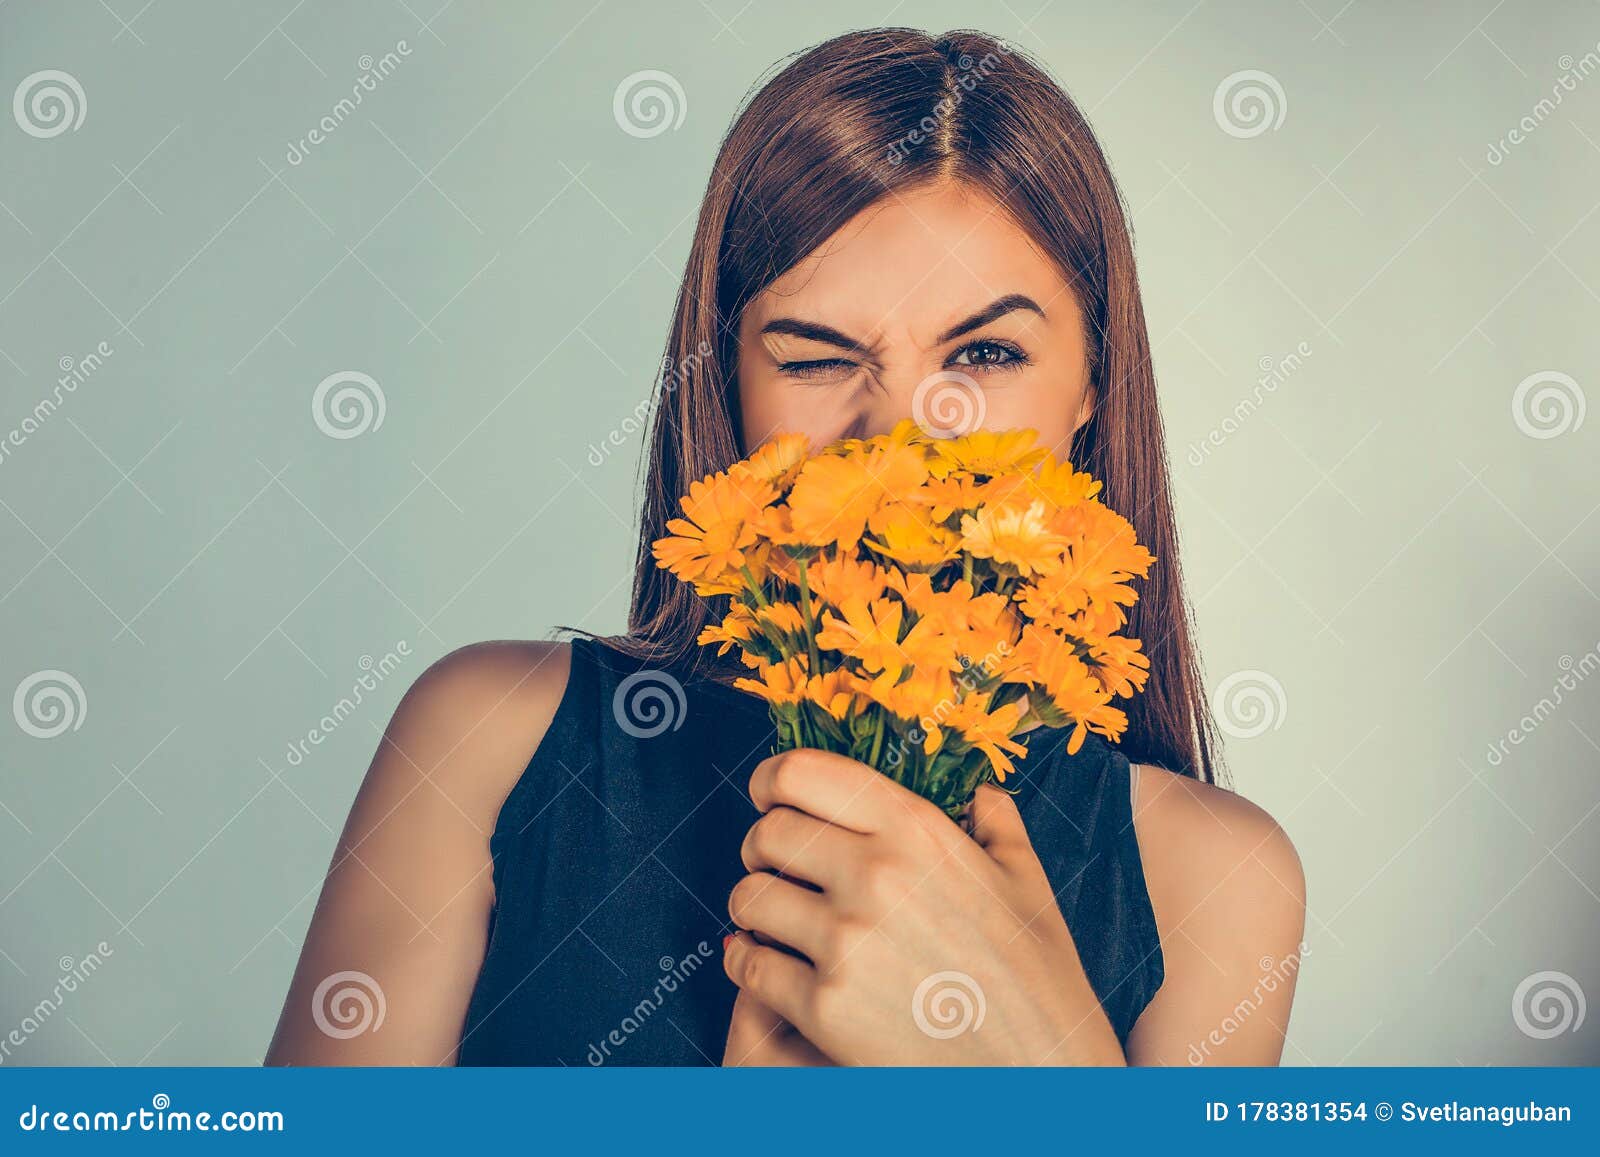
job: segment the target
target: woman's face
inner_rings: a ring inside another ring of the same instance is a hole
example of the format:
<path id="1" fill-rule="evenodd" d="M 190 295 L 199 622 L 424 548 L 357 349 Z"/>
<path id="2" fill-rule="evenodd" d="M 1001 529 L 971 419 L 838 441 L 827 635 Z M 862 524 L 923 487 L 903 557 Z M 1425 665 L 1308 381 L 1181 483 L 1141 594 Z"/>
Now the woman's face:
<path id="1" fill-rule="evenodd" d="M 1056 268 L 994 200 L 971 186 L 945 182 L 887 198 L 862 212 L 752 301 L 740 318 L 738 372 L 744 444 L 748 452 L 778 432 L 805 432 L 817 445 L 842 437 L 871 437 L 909 416 L 930 432 L 964 433 L 974 429 L 1034 428 L 1041 434 L 1041 444 L 1060 451 L 1092 410 L 1083 320 L 1075 295 Z"/>

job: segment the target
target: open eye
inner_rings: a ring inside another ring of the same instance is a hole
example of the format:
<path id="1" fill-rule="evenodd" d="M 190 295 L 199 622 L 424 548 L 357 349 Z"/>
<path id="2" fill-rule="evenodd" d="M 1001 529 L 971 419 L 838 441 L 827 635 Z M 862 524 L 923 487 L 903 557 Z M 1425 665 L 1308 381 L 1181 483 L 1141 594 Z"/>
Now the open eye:
<path id="1" fill-rule="evenodd" d="M 845 359 L 823 359 L 781 362 L 778 367 L 781 372 L 790 376 L 805 378 L 814 378 L 839 375 L 855 370 L 855 363 Z"/>
<path id="2" fill-rule="evenodd" d="M 947 364 L 982 369 L 1016 368 L 1027 362 L 1026 354 L 1007 343 L 986 339 L 970 343 L 955 352 Z"/>

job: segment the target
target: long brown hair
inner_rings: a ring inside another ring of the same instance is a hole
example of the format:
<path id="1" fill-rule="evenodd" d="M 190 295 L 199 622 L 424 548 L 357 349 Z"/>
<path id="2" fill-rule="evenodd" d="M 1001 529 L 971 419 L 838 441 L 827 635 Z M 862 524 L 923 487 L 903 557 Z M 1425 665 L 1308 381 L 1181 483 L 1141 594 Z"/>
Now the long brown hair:
<path id="1" fill-rule="evenodd" d="M 1148 689 L 1132 700 L 1123 748 L 1129 758 L 1209 781 L 1215 780 L 1214 737 L 1183 595 L 1164 439 L 1126 212 L 1105 157 L 1080 110 L 1046 73 L 1014 47 L 974 31 L 935 36 L 909 29 L 875 29 L 842 35 L 796 56 L 750 98 L 722 143 L 703 202 L 668 336 L 647 468 L 629 634 L 611 642 L 653 662 L 703 666 L 694 641 L 713 610 L 688 587 L 656 567 L 650 550 L 691 482 L 742 458 L 736 371 L 738 318 L 748 302 L 858 213 L 891 193 L 943 178 L 968 182 L 987 191 L 1056 262 L 1075 292 L 1086 323 L 1095 412 L 1073 437 L 1070 459 L 1103 481 L 1105 500 L 1130 519 L 1157 561 L 1131 614 L 1129 633 L 1144 640 L 1152 666 Z"/>

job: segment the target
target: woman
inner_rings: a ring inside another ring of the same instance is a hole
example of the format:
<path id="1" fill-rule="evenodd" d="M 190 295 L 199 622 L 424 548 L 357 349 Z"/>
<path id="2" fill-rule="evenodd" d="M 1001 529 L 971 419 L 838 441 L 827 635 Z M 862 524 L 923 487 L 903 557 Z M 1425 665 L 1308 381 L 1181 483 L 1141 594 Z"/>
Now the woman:
<path id="1" fill-rule="evenodd" d="M 311 926 L 268 1060 L 276 1063 L 505 1064 L 1091 1064 L 1276 1063 L 1288 1018 L 1305 904 L 1300 866 L 1286 835 L 1259 809 L 1215 785 L 1210 727 L 1181 586 L 1163 441 L 1127 221 L 1106 162 L 1078 109 L 1038 67 L 990 37 L 878 30 L 835 38 L 795 59 L 751 100 L 725 139 L 705 197 L 673 322 L 652 445 L 629 635 L 603 642 L 478 644 L 442 659 L 404 697 L 359 793 Z M 1158 559 L 1127 629 L 1146 642 L 1152 674 L 1120 749 L 1094 738 L 1069 756 L 1058 732 L 1033 732 L 1015 796 L 983 788 L 966 831 L 885 777 L 844 757 L 803 750 L 772 758 L 765 706 L 695 656 L 708 608 L 649 558 L 689 481 L 723 468 L 779 430 L 806 432 L 816 443 L 883 432 L 927 403 L 926 382 L 969 382 L 986 428 L 1028 427 L 1097 478 Z M 655 687 L 666 715 L 638 717 L 634 697 Z"/>

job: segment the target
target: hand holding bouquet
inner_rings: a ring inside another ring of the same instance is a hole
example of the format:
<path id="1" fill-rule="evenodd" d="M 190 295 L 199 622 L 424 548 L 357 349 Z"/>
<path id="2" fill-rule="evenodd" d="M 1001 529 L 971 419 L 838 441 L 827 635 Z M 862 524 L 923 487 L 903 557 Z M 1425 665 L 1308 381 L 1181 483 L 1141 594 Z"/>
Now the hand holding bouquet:
<path id="1" fill-rule="evenodd" d="M 1015 737 L 1035 727 L 1073 728 L 1067 749 L 1076 753 L 1090 730 L 1118 741 L 1128 719 L 1112 702 L 1143 689 L 1150 667 L 1139 640 L 1120 634 L 1136 596 L 1129 581 L 1146 575 L 1153 560 L 1127 520 L 1096 499 L 1102 484 L 1037 447 L 1034 431 L 978 432 L 947 440 L 927 436 L 907 420 L 886 435 L 837 442 L 813 454 L 804 435 L 781 435 L 729 469 L 693 484 L 654 552 L 657 563 L 707 597 L 731 600 L 720 625 L 707 627 L 698 641 L 725 654 L 734 646 L 755 674 L 735 684 L 766 699 L 777 731 L 777 751 L 806 746 L 841 753 L 874 767 L 957 817 L 982 783 L 1004 780 L 1027 750 Z"/>

